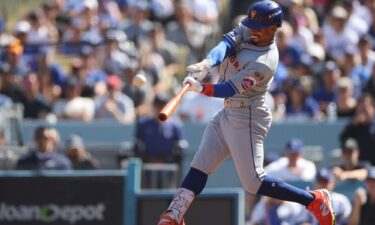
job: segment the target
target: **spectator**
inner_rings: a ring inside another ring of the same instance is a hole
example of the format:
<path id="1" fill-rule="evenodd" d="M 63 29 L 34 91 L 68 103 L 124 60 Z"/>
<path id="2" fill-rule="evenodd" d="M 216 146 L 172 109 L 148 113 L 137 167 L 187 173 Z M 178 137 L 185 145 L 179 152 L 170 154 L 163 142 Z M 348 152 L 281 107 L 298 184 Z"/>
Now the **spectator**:
<path id="1" fill-rule="evenodd" d="M 152 46 L 150 42 L 151 41 L 147 39 L 139 42 L 139 52 L 141 56 L 139 59 L 139 69 L 143 70 L 148 79 L 148 81 L 153 85 L 151 86 L 156 87 L 158 84 L 162 75 L 165 70 L 165 64 L 164 60 L 160 54 L 154 51 L 153 52 Z"/>
<path id="2" fill-rule="evenodd" d="M 109 30 L 106 34 L 105 41 L 106 39 L 105 52 L 105 57 L 104 61 L 105 69 L 110 72 L 113 73 L 119 74 L 124 67 L 129 63 L 129 57 L 120 47 L 121 44 L 125 43 L 126 40 L 127 42 L 127 37 L 125 33 L 121 30 Z"/>
<path id="3" fill-rule="evenodd" d="M 359 37 L 363 36 L 368 30 L 369 28 L 369 24 L 365 21 L 368 19 L 361 18 L 358 14 L 358 8 L 360 7 L 356 0 L 343 0 L 343 6 L 348 13 L 348 17 L 347 26 L 349 29 L 354 31 L 357 35 Z"/>
<path id="4" fill-rule="evenodd" d="M 353 84 L 351 79 L 347 77 L 342 77 L 337 80 L 336 96 L 337 116 L 342 118 L 345 117 L 350 117 L 350 118 L 354 116 L 357 104 L 357 100 L 353 97 Z"/>
<path id="5" fill-rule="evenodd" d="M 337 60 L 341 60 L 344 55 L 345 48 L 348 46 L 352 45 L 352 46 L 357 44 L 359 38 L 357 33 L 349 28 L 347 25 L 348 18 L 349 16 L 347 10 L 341 6 L 334 6 L 329 15 L 326 19 L 322 27 L 324 38 L 326 42 L 325 44 L 325 48 L 328 54 L 332 59 Z"/>
<path id="6" fill-rule="evenodd" d="M 6 81 L 4 77 L 8 72 L 9 71 L 7 71 L 9 67 L 7 63 L 6 65 L 5 63 L 1 65 L 0 66 L 0 107 L 9 107 L 13 105 L 13 101 L 8 95 L 4 94 L 4 90 L 6 94 L 6 88 L 5 83 Z"/>
<path id="7" fill-rule="evenodd" d="M 152 22 L 149 20 L 150 12 L 150 8 L 148 1 L 142 0 L 141 0 L 129 7 L 129 19 L 125 21 L 123 25 L 123 29 L 130 40 L 138 45 L 138 40 L 146 36 L 149 30 L 152 26 Z"/>
<path id="8" fill-rule="evenodd" d="M 286 181 L 312 181 L 314 178 L 316 172 L 316 168 L 315 164 L 311 161 L 307 160 L 303 157 L 303 148 L 304 148 L 302 140 L 295 138 L 291 138 L 287 143 L 284 150 L 285 156 L 269 164 L 265 169 L 268 175 L 278 177 Z"/>
<path id="9" fill-rule="evenodd" d="M 149 82 L 146 82 L 142 87 L 135 86 L 133 80 L 135 76 L 139 73 L 145 76 L 144 71 L 138 70 L 137 64 L 134 60 L 127 68 L 124 68 L 125 79 L 124 80 L 124 85 L 122 91 L 123 93 L 131 98 L 134 103 L 135 110 L 137 117 L 141 116 L 150 115 L 150 109 L 155 94 L 154 90 Z"/>
<path id="10" fill-rule="evenodd" d="M 165 67 L 161 74 L 159 79 L 163 81 L 158 83 L 158 90 L 167 91 L 170 87 L 171 83 L 176 80 L 175 76 L 180 70 L 179 60 L 178 49 L 177 45 L 171 41 L 167 40 L 166 37 L 165 28 L 159 23 L 154 23 L 152 28 L 148 34 L 148 37 L 151 44 L 152 52 L 156 53 L 161 56 L 164 61 Z M 152 58 L 148 59 L 152 61 Z M 145 61 L 145 59 L 142 60 Z"/>
<path id="11" fill-rule="evenodd" d="M 67 158 L 63 155 L 57 152 L 56 145 L 51 128 L 41 126 L 37 127 L 34 133 L 34 138 L 35 144 L 36 149 L 31 150 L 30 152 L 20 158 L 17 163 L 17 168 L 20 169 L 32 170 L 35 169 L 71 169 L 71 164 Z"/>
<path id="12" fill-rule="evenodd" d="M 73 169 L 81 170 L 90 169 L 98 169 L 99 167 L 99 162 L 86 150 L 83 139 L 78 135 L 74 134 L 68 137 L 65 143 L 65 153 L 69 160 L 71 161 Z"/>
<path id="13" fill-rule="evenodd" d="M 305 211 L 304 207 L 294 202 L 290 202 L 279 200 L 273 198 L 267 197 L 262 197 L 260 201 L 256 204 L 249 221 L 246 225 L 264 225 L 268 224 L 272 225 L 281 224 L 296 225 L 301 224 L 296 219 Z"/>
<path id="14" fill-rule="evenodd" d="M 360 152 L 359 159 L 362 160 L 367 160 L 373 165 L 375 165 L 375 153 L 374 149 L 375 143 L 375 128 L 374 130 L 375 122 L 375 105 L 374 100 L 371 95 L 367 94 L 363 94 L 359 100 L 357 108 L 354 116 L 350 122 L 343 130 L 340 137 L 342 142 L 351 137 L 355 139 L 358 143 Z"/>
<path id="15" fill-rule="evenodd" d="M 289 68 L 294 68 L 300 64 L 301 62 L 302 53 L 300 49 L 290 43 L 289 41 L 292 36 L 292 28 L 289 23 L 285 22 L 283 22 L 283 26 L 277 31 L 276 36 L 276 43 L 279 50 L 280 58 L 280 63 L 286 67 Z"/>
<path id="16" fill-rule="evenodd" d="M 333 173 L 338 180 L 364 180 L 367 175 L 367 168 L 371 165 L 367 162 L 359 161 L 359 150 L 357 141 L 352 138 L 348 138 L 350 139 L 345 140 L 341 148 L 341 153 L 342 163 L 339 165 L 333 167 L 332 170 Z"/>
<path id="17" fill-rule="evenodd" d="M 82 68 L 81 68 L 84 72 L 82 77 L 79 77 L 79 79 L 81 86 L 84 84 L 92 88 L 93 88 L 94 92 L 101 83 L 105 83 L 107 75 L 104 71 L 103 68 L 101 68 L 97 58 L 97 48 L 92 47 L 88 45 L 83 45 L 80 51 L 80 57 L 82 64 Z"/>
<path id="18" fill-rule="evenodd" d="M 351 212 L 352 207 L 350 202 L 348 198 L 344 195 L 333 191 L 336 183 L 335 178 L 333 174 L 330 170 L 324 168 L 319 170 L 316 176 L 315 187 L 320 189 L 321 188 L 326 189 L 331 192 L 332 206 L 333 210 L 335 214 L 336 225 L 346 225 L 349 216 Z M 319 225 L 315 218 L 311 213 L 307 211 L 303 211 L 304 217 L 303 221 L 308 221 L 312 225 Z"/>
<path id="19" fill-rule="evenodd" d="M 153 103 L 154 109 L 154 115 L 150 118 L 142 118 L 137 121 L 136 128 L 136 138 L 135 142 L 137 154 L 142 158 L 144 162 L 175 163 L 180 163 L 184 152 L 187 147 L 187 143 L 183 135 L 181 127 L 176 121 L 172 119 L 162 123 L 157 117 L 158 113 L 162 108 L 169 101 L 169 97 L 165 95 L 159 94 L 155 96 Z"/>
<path id="20" fill-rule="evenodd" d="M 369 21 L 371 21 L 369 30 L 367 32 L 371 37 L 374 41 L 375 39 L 375 23 L 371 22 L 374 21 L 375 21 L 375 7 L 371 6 L 373 5 L 372 1 L 365 1 L 369 3 L 367 4 L 370 4 L 370 7 L 368 8 L 370 16 L 371 17 L 366 18 L 366 19 L 370 18 Z"/>
<path id="21" fill-rule="evenodd" d="M 134 104 L 132 100 L 127 96 L 121 92 L 122 85 L 122 81 L 118 75 L 112 75 L 107 77 L 107 92 L 105 95 L 97 97 L 95 101 L 96 109 L 95 118 L 112 118 L 117 120 L 122 123 L 128 124 L 134 122 L 135 116 L 134 108 Z"/>
<path id="22" fill-rule="evenodd" d="M 292 28 L 293 33 L 290 40 L 289 40 L 292 45 L 296 47 L 299 51 L 303 53 L 307 53 L 308 49 L 308 48 L 313 42 L 313 35 L 312 31 L 305 27 L 304 22 L 302 21 L 298 21 L 298 18 L 291 17 L 288 21 L 289 21 Z"/>
<path id="23" fill-rule="evenodd" d="M 52 61 L 53 59 L 52 54 L 54 53 L 48 52 L 48 47 L 39 47 L 36 54 L 33 56 L 33 60 L 34 61 L 30 62 L 32 70 L 37 73 L 40 81 L 40 91 L 50 102 L 56 101 L 60 97 L 64 83 L 67 77 L 60 64 Z"/>
<path id="24" fill-rule="evenodd" d="M 375 213 L 374 215 L 375 209 L 375 167 L 371 167 L 368 171 L 368 174 L 366 180 L 366 185 L 365 189 L 361 188 L 357 189 L 354 200 L 353 204 L 353 208 L 351 213 L 349 217 L 347 225 L 364 225 L 375 224 Z"/>
<path id="25" fill-rule="evenodd" d="M 358 48 L 361 60 L 361 65 L 364 69 L 364 73 L 369 77 L 371 77 L 371 75 L 373 72 L 373 68 L 375 65 L 375 51 L 372 50 L 374 46 L 372 38 L 371 38 L 368 34 L 361 37 L 358 44 Z"/>
<path id="26" fill-rule="evenodd" d="M 361 94 L 362 89 L 363 89 L 370 78 L 370 74 L 366 73 L 366 71 L 361 62 L 361 59 L 358 50 L 355 46 L 347 46 L 345 50 L 345 52 L 341 67 L 343 72 L 342 75 L 346 77 L 348 77 L 353 81 L 354 87 L 353 93 L 355 98 L 359 98 Z"/>
<path id="27" fill-rule="evenodd" d="M 374 64 L 370 79 L 369 80 L 366 85 L 364 89 L 364 93 L 365 92 L 369 93 L 375 100 L 375 71 L 374 67 L 375 69 L 375 64 Z"/>
<path id="28" fill-rule="evenodd" d="M 80 96 L 82 89 L 80 85 L 79 80 L 75 77 L 70 77 L 66 80 L 63 91 L 64 97 L 56 102 L 53 107 L 53 111 L 59 118 L 66 119 L 73 119 L 86 121 L 90 121 L 93 119 L 95 110 L 95 104 L 93 99 L 86 97 L 82 97 Z"/>
<path id="29" fill-rule="evenodd" d="M 154 99 L 153 104 L 154 108 L 154 112 L 151 118 L 139 118 L 136 125 L 136 133 L 134 150 L 137 156 L 141 158 L 143 162 L 148 163 L 176 164 L 175 170 L 167 171 L 152 170 L 145 171 L 144 183 L 144 187 L 152 188 L 156 188 L 152 181 L 152 176 L 153 178 L 156 174 L 158 177 L 157 188 L 167 187 L 169 188 L 176 187 L 179 179 L 183 156 L 187 147 L 187 142 L 184 137 L 181 126 L 175 120 L 171 119 L 165 122 L 161 122 L 157 117 L 158 113 L 162 108 L 169 101 L 169 97 L 161 94 L 157 94 Z M 164 181 L 163 177 L 168 177 L 167 182 Z"/>
<path id="30" fill-rule="evenodd" d="M 304 121 L 312 119 L 315 120 L 319 120 L 320 116 L 319 106 L 317 102 L 311 97 L 309 95 L 306 89 L 302 84 L 300 80 L 292 79 L 286 82 L 288 86 L 287 92 L 286 113 L 286 119 L 296 121 Z"/>
<path id="31" fill-rule="evenodd" d="M 313 98 L 319 103 L 319 108 L 321 112 L 327 113 L 327 109 L 329 104 L 335 102 L 336 100 L 336 88 L 337 82 L 341 75 L 341 72 L 337 64 L 332 61 L 328 61 L 325 66 L 325 68 L 321 77 L 322 82 L 321 83 L 315 90 L 313 94 Z"/>
<path id="32" fill-rule="evenodd" d="M 14 103 L 22 103 L 25 99 L 25 92 L 23 88 L 20 84 L 19 81 L 20 79 L 14 73 L 13 74 L 10 66 L 8 63 L 4 63 L 0 65 L 0 93 L 5 95 L 9 97 L 11 99 L 5 98 L 4 97 L 5 104 L 9 104 L 9 100 L 10 101 Z"/>
<path id="33" fill-rule="evenodd" d="M 18 157 L 14 152 L 14 151 L 6 146 L 6 143 L 4 129 L 2 128 L 0 128 L 0 168 L 1 170 L 8 169 L 14 169 L 17 163 Z"/>
<path id="34" fill-rule="evenodd" d="M 58 39 L 57 35 L 58 35 L 56 28 L 52 29 L 49 29 L 46 25 L 45 27 L 43 19 L 43 14 L 39 11 L 34 11 L 29 14 L 27 18 L 29 23 L 31 27 L 27 35 L 26 43 L 32 45 L 44 44 L 56 42 Z"/>
<path id="35" fill-rule="evenodd" d="M 11 73 L 18 76 L 23 76 L 29 72 L 29 66 L 28 68 L 27 63 L 25 60 L 22 56 L 23 56 L 24 47 L 23 47 L 21 42 L 17 39 L 12 39 L 8 45 L 6 47 L 6 51 L 4 56 L 5 60 L 4 58 L 5 63 L 9 64 Z"/>
<path id="36" fill-rule="evenodd" d="M 40 86 L 39 80 L 38 76 L 34 73 L 28 73 L 23 80 L 23 86 L 25 90 L 26 95 L 24 101 L 22 102 L 24 107 L 24 117 L 30 119 L 44 119 L 49 112 L 51 111 L 52 107 L 51 103 L 49 102 L 45 96 L 41 94 L 39 90 Z"/>
<path id="37" fill-rule="evenodd" d="M 197 61 L 204 57 L 205 52 L 204 48 L 207 41 L 207 37 L 211 36 L 212 30 L 210 25 L 199 22 L 195 20 L 193 14 L 191 5 L 187 4 L 183 1 L 176 4 L 176 13 L 175 17 L 178 21 L 172 21 L 166 25 L 166 35 L 167 39 L 173 42 L 182 47 L 188 48 L 190 50 L 190 54 L 187 60 L 192 61 Z"/>

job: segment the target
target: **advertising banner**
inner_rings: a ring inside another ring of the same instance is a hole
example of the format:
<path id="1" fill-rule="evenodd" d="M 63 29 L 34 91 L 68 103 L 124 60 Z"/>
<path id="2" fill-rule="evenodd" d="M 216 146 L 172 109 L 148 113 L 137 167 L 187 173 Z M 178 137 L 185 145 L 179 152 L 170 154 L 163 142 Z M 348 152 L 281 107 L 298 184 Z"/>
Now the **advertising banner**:
<path id="1" fill-rule="evenodd" d="M 124 191 L 124 176 L 38 176 L 36 177 L 0 177 L 0 224 L 13 225 L 42 225 L 44 224 L 53 225 L 123 225 L 124 217 L 123 213 Z"/>

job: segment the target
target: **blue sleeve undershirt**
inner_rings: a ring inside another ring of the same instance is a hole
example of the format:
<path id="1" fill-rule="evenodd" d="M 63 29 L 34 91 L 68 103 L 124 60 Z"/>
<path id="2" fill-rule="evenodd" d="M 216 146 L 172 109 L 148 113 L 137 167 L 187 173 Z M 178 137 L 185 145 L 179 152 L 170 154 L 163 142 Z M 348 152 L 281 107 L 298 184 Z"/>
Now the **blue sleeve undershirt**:
<path id="1" fill-rule="evenodd" d="M 227 82 L 226 82 L 222 84 L 214 84 L 212 85 L 214 90 L 212 95 L 213 97 L 224 98 L 231 97 L 236 93 L 233 87 Z M 201 91 L 204 92 L 204 91 L 205 90 Z"/>
<path id="2" fill-rule="evenodd" d="M 212 65 L 211 66 L 213 67 L 218 65 L 223 62 L 226 57 L 235 51 L 236 46 L 228 38 L 224 36 L 224 39 L 208 53 L 207 58 L 211 61 Z"/>
<path id="3" fill-rule="evenodd" d="M 214 97 L 218 97 L 223 98 L 231 97 L 236 93 L 233 87 L 227 82 L 226 82 L 222 84 L 214 84 Z"/>

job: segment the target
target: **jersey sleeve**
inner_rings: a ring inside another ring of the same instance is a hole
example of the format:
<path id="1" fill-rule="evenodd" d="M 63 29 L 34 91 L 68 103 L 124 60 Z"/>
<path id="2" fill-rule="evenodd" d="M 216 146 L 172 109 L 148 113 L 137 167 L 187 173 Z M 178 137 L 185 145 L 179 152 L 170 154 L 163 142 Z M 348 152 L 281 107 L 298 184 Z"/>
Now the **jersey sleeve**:
<path id="1" fill-rule="evenodd" d="M 216 66 L 223 62 L 226 57 L 230 54 L 233 53 L 238 45 L 245 42 L 248 40 L 249 34 L 247 28 L 240 23 L 238 25 L 229 32 L 225 34 L 224 35 L 223 40 L 208 53 L 207 57 L 210 61 L 212 67 Z"/>
<path id="2" fill-rule="evenodd" d="M 224 40 L 226 40 L 231 43 L 231 45 L 235 46 L 235 47 L 242 43 L 247 42 L 249 37 L 249 33 L 248 28 L 247 28 L 241 23 L 240 23 L 230 31 L 228 33 L 224 34 Z"/>
<path id="3" fill-rule="evenodd" d="M 256 63 L 251 63 L 243 69 L 238 72 L 231 77 L 228 81 L 232 86 L 235 90 L 237 94 L 242 94 L 248 92 L 266 92 L 268 87 L 269 82 L 274 76 L 272 71 L 269 67 L 264 64 L 255 62 Z"/>

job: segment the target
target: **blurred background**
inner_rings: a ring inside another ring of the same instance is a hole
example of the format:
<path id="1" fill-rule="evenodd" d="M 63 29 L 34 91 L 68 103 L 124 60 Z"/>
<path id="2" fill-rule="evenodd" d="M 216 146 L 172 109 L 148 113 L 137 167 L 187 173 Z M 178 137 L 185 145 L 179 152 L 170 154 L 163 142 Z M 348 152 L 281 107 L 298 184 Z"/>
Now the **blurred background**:
<path id="1" fill-rule="evenodd" d="M 127 168 L 129 157 L 136 157 L 142 160 L 142 190 L 176 188 L 189 168 L 191 160 L 198 147 L 206 123 L 223 105 L 223 100 L 187 93 L 173 118 L 164 123 L 157 121 L 156 115 L 169 99 L 177 93 L 186 74 L 185 66 L 198 62 L 246 15 L 248 6 L 255 1 L 224 0 L 0 0 L 0 166 L 2 172 L 18 170 L 26 171 L 57 170 L 70 171 L 115 170 Z M 375 0 L 278 0 L 284 11 L 284 21 L 275 38 L 280 54 L 279 66 L 267 97 L 267 102 L 273 114 L 273 124 L 265 144 L 265 164 L 267 172 L 303 187 L 317 187 L 319 179 L 335 182 L 331 189 L 347 198 L 349 203 L 339 224 L 357 224 L 351 220 L 351 207 L 356 207 L 355 200 L 374 178 L 369 172 L 375 165 L 375 22 Z M 209 178 L 208 188 L 220 188 L 241 187 L 230 158 Z M 259 210 L 267 204 L 283 205 L 283 203 L 260 199 L 247 194 L 245 218 L 249 224 L 264 224 L 261 219 L 252 217 L 254 207 Z M 217 70 L 213 67 L 205 82 L 215 82 Z M 147 82 L 139 86 L 134 77 L 144 76 Z M 315 224 L 309 219 L 304 218 L 305 224 Z"/>

